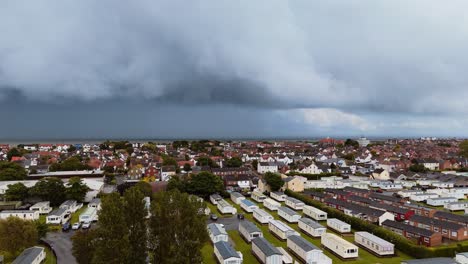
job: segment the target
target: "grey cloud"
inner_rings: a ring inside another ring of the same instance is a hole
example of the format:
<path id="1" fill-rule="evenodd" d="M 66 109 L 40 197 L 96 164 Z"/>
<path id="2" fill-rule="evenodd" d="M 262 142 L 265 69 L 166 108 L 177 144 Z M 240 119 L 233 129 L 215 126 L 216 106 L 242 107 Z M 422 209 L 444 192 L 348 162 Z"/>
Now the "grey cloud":
<path id="1" fill-rule="evenodd" d="M 312 0 L 218 1 L 146 0 L 124 1 L 69 1 L 46 0 L 40 1 L 5 0 L 0 3 L 0 88 L 0 95 L 7 96 L 12 90 L 33 101 L 53 102 L 63 100 L 79 100 L 90 102 L 120 98 L 143 98 L 157 103 L 168 102 L 178 105 L 227 104 L 271 109 L 319 107 L 336 108 L 354 112 L 446 113 L 453 112 L 468 113 L 464 102 L 468 95 L 468 76 L 462 71 L 468 67 L 468 56 L 464 51 L 468 42 L 468 30 L 464 18 L 468 3 L 464 1 L 453 1 L 451 5 L 435 0 L 413 1 L 320 1 Z"/>

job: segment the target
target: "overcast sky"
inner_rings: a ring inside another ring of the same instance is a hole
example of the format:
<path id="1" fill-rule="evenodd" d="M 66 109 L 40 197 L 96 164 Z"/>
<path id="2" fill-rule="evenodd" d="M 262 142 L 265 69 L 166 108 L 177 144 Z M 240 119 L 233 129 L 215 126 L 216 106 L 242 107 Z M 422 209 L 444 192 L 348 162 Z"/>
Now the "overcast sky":
<path id="1" fill-rule="evenodd" d="M 468 15 L 468 1 L 408 0 L 329 0 L 325 1 L 307 0 L 215 0 L 135 0 L 131 1 L 91 0 L 2 0 L 0 4 L 0 139 L 67 138 L 91 138 L 262 137 L 371 136 L 468 136 Z"/>

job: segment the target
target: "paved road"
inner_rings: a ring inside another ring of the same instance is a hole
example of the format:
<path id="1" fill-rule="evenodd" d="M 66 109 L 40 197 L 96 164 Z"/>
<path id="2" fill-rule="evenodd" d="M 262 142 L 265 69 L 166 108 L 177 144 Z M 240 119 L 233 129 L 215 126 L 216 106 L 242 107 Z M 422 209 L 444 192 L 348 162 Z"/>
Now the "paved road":
<path id="1" fill-rule="evenodd" d="M 217 221 L 213 221 L 210 219 L 206 222 L 211 223 L 215 223 L 222 224 L 224 225 L 226 230 L 238 230 L 239 222 L 244 220 L 241 220 L 237 219 L 237 214 L 231 217 L 219 217 Z"/>
<path id="2" fill-rule="evenodd" d="M 64 263 L 65 264 L 77 264 L 75 257 L 72 254 L 72 244 L 71 237 L 75 231 L 70 230 L 69 232 L 49 232 L 44 240 L 54 249 L 57 256 L 57 263 L 60 264 Z"/>

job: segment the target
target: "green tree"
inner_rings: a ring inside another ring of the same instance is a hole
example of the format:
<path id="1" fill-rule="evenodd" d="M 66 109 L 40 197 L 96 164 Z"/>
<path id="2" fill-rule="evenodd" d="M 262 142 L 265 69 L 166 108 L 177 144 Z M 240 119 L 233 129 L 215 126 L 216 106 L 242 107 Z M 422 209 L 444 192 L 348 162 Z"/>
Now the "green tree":
<path id="1" fill-rule="evenodd" d="M 183 180 L 180 176 L 174 175 L 169 179 L 167 187 L 167 190 L 177 190 L 181 192 L 186 192 L 187 190 L 187 181 Z"/>
<path id="2" fill-rule="evenodd" d="M 264 178 L 267 184 L 270 186 L 272 192 L 273 191 L 278 191 L 284 185 L 284 181 L 283 180 L 279 174 L 270 172 L 266 172 L 264 176 Z"/>
<path id="3" fill-rule="evenodd" d="M 7 258 L 13 258 L 19 255 L 24 249 L 35 245 L 38 241 L 38 234 L 34 222 L 25 220 L 15 217 L 10 217 L 6 219 L 0 220 L 0 252 L 4 251 Z"/>
<path id="4" fill-rule="evenodd" d="M 8 188 L 5 192 L 4 198 L 9 201 L 24 201 L 28 196 L 28 188 L 22 183 L 17 183 L 9 185 L 8 184 Z"/>
<path id="5" fill-rule="evenodd" d="M 173 158 L 166 155 L 164 155 L 163 157 L 162 155 L 163 162 L 163 166 L 173 166 L 178 167 L 177 161 Z"/>
<path id="6" fill-rule="evenodd" d="M 206 198 L 208 198 L 210 194 L 218 193 L 224 190 L 224 186 L 223 182 L 220 177 L 213 174 L 209 172 L 201 172 L 197 174 L 192 176 L 188 183 L 187 188 L 187 192 Z"/>
<path id="7" fill-rule="evenodd" d="M 124 263 L 128 256 L 129 250 L 128 228 L 125 220 L 123 202 L 118 193 L 112 193 L 102 197 L 101 209 L 99 212 L 99 227 L 97 230 L 97 240 L 101 242 L 96 244 L 95 251 L 92 262 L 97 264 L 112 263 L 118 264 L 119 263 Z"/>
<path id="8" fill-rule="evenodd" d="M 11 148 L 7 153 L 7 157 L 8 161 L 11 161 L 12 157 L 18 157 L 22 156 L 22 153 L 16 148 Z"/>
<path id="9" fill-rule="evenodd" d="M 67 184 L 66 194 L 67 198 L 68 199 L 75 200 L 79 202 L 83 202 L 87 193 L 90 189 L 87 185 L 83 183 L 82 179 L 79 177 L 73 177 L 71 178 L 70 178 Z"/>
<path id="10" fill-rule="evenodd" d="M 79 157 L 75 156 L 74 156 L 62 161 L 64 162 L 56 163 L 52 164 L 49 168 L 50 171 L 70 171 L 83 170 L 87 170 L 92 169 L 89 165 L 85 164 L 83 164 Z"/>
<path id="11" fill-rule="evenodd" d="M 146 197 L 151 197 L 152 195 L 152 188 L 150 184 L 146 182 L 142 181 L 140 181 L 134 186 Z"/>
<path id="12" fill-rule="evenodd" d="M 258 169 L 258 160 L 253 160 L 252 163 L 253 168 L 256 170 Z"/>
<path id="13" fill-rule="evenodd" d="M 20 164 L 4 161 L 0 161 L 0 181 L 9 181 L 22 180 L 26 179 L 27 175 L 27 173 L 25 169 L 19 165 Z"/>
<path id="14" fill-rule="evenodd" d="M 428 169 L 422 164 L 414 164 L 409 167 L 409 169 L 410 171 L 419 173 L 424 172 L 426 172 Z"/>
<path id="15" fill-rule="evenodd" d="M 72 237 L 72 244 L 73 242 L 72 253 L 76 259 L 79 264 L 88 264 L 92 263 L 92 260 L 94 255 L 95 249 L 98 243 L 97 238 L 97 234 L 96 230 L 90 229 L 92 230 L 80 230 L 74 233 Z M 105 243 L 104 241 L 99 243 Z"/>
<path id="16" fill-rule="evenodd" d="M 36 196 L 46 201 L 50 201 L 52 206 L 59 206 L 62 202 L 66 200 L 66 189 L 63 183 L 60 179 L 53 177 L 48 177 L 40 180 L 31 188 L 29 194 L 32 196 Z"/>
<path id="17" fill-rule="evenodd" d="M 145 220 L 148 213 L 144 200 L 145 195 L 136 187 L 132 187 L 125 192 L 123 207 L 124 209 L 126 226 L 128 230 L 128 239 L 129 243 L 127 263 L 144 264 L 146 260 L 147 252 L 147 229 Z"/>
<path id="18" fill-rule="evenodd" d="M 191 165 L 189 163 L 185 163 L 183 167 L 183 170 L 186 172 L 188 172 L 192 170 Z"/>
<path id="19" fill-rule="evenodd" d="M 205 207 L 204 202 L 197 201 L 196 197 L 191 197 L 187 194 L 176 191 L 157 193 L 151 207 L 150 230 L 150 238 L 152 254 L 153 258 L 151 263 L 166 264 L 193 263 L 202 263 L 201 249 L 209 238 L 206 229 L 206 221 L 204 215 L 199 214 L 199 209 Z"/>
<path id="20" fill-rule="evenodd" d="M 74 145 L 70 145 L 68 149 L 67 148 L 68 153 L 71 153 L 76 151 L 77 149 Z"/>
<path id="21" fill-rule="evenodd" d="M 358 148 L 359 147 L 359 143 L 356 140 L 348 139 L 345 142 L 345 146 L 351 146 L 355 148 Z"/>
<path id="22" fill-rule="evenodd" d="M 468 140 L 465 140 L 463 141 L 459 144 L 460 154 L 461 155 L 465 157 L 468 157 Z"/>
<path id="23" fill-rule="evenodd" d="M 243 163 L 241 159 L 242 158 L 236 157 L 234 157 L 226 161 L 226 167 L 241 167 Z"/>
<path id="24" fill-rule="evenodd" d="M 197 165 L 200 166 L 208 166 L 213 168 L 214 167 L 218 167 L 214 161 L 210 158 L 206 156 L 204 156 L 197 159 Z"/>
<path id="25" fill-rule="evenodd" d="M 34 221 L 38 235 L 39 238 L 41 238 L 45 237 L 49 229 L 49 225 L 44 222 L 37 220 L 35 221 Z"/>

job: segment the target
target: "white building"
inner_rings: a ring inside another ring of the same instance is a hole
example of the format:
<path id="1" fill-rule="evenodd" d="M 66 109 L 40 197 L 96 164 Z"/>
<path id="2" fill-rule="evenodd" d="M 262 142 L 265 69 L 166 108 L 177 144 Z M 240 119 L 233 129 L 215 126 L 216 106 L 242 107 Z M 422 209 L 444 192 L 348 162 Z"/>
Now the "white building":
<path id="1" fill-rule="evenodd" d="M 300 171 L 301 173 L 310 174 L 319 174 L 323 172 L 315 163 L 311 163 L 311 164 L 305 167 L 301 170 Z"/>
<path id="2" fill-rule="evenodd" d="M 261 230 L 253 223 L 247 220 L 243 220 L 245 221 L 240 221 L 239 225 L 238 230 L 242 237 L 249 243 L 255 238 L 259 237 L 263 237 L 263 234 Z"/>
<path id="3" fill-rule="evenodd" d="M 50 206 L 50 202 L 48 201 L 45 201 L 37 203 L 30 207 L 30 210 L 37 211 L 42 215 L 43 214 L 47 214 L 51 212 L 52 210 L 52 208 Z"/>
<path id="4" fill-rule="evenodd" d="M 428 192 L 421 194 L 414 194 L 410 195 L 409 199 L 413 201 L 419 202 L 426 201 L 428 199 L 435 198 L 439 197 L 439 195 L 434 193 L 426 193 Z"/>
<path id="5" fill-rule="evenodd" d="M 327 213 L 321 210 L 311 206 L 307 205 L 306 204 L 303 208 L 303 214 L 307 216 L 318 221 L 322 221 L 327 220 Z"/>
<path id="6" fill-rule="evenodd" d="M 251 195 L 251 198 L 257 202 L 261 203 L 267 198 L 266 195 L 265 195 L 259 191 L 258 190 L 254 190 Z"/>
<path id="7" fill-rule="evenodd" d="M 257 171 L 262 174 L 268 172 L 277 173 L 278 171 L 278 164 L 275 162 L 259 162 L 257 166 Z"/>
<path id="8" fill-rule="evenodd" d="M 327 219 L 327 226 L 336 231 L 340 233 L 350 233 L 351 231 L 351 225 L 340 220 L 335 218 L 331 218 Z"/>
<path id="9" fill-rule="evenodd" d="M 279 210 L 277 209 L 282 205 L 278 202 L 277 202 L 274 200 L 270 198 L 268 198 L 263 201 L 264 208 L 265 207 L 270 210 L 273 211 Z"/>
<path id="10" fill-rule="evenodd" d="M 368 140 L 368 139 L 364 137 L 361 137 L 355 141 L 359 142 L 358 143 L 360 147 L 365 147 L 369 145 L 370 144 L 370 140 Z"/>
<path id="11" fill-rule="evenodd" d="M 262 209 L 257 209 L 253 211 L 253 215 L 254 219 L 261 223 L 262 224 L 268 224 L 269 222 L 270 221 L 274 219 L 273 216 L 268 213 Z"/>
<path id="12" fill-rule="evenodd" d="M 59 207 L 60 208 L 66 209 L 69 213 L 73 213 L 77 211 L 80 207 L 81 209 L 82 204 L 78 204 L 76 200 L 67 200 L 63 202 Z"/>
<path id="13" fill-rule="evenodd" d="M 270 192 L 270 197 L 277 201 L 282 202 L 284 202 L 288 196 L 282 192 Z"/>
<path id="14" fill-rule="evenodd" d="M 230 195 L 231 200 L 236 204 L 240 205 L 242 200 L 246 199 L 245 198 L 243 195 L 237 192 L 231 192 Z"/>
<path id="15" fill-rule="evenodd" d="M 257 259 L 263 264 L 283 264 L 283 260 L 282 262 L 283 255 L 279 249 L 275 247 L 263 237 L 259 237 L 252 240 L 252 252 Z"/>
<path id="16" fill-rule="evenodd" d="M 221 224 L 211 223 L 207 225 L 208 234 L 212 242 L 212 243 L 216 243 L 220 241 L 223 241 L 228 242 L 228 235 L 225 229 Z"/>
<path id="17" fill-rule="evenodd" d="M 334 234 L 328 233 L 326 233 L 322 235 L 321 240 L 321 244 L 326 248 L 333 252 L 343 259 L 347 259 L 356 258 L 358 257 L 358 247 L 355 245 Z"/>
<path id="18" fill-rule="evenodd" d="M 457 253 L 455 257 L 455 261 L 460 264 L 468 264 L 468 252 L 463 252 L 461 253 Z"/>
<path id="19" fill-rule="evenodd" d="M 295 198 L 291 197 L 287 197 L 285 201 L 286 206 L 287 206 L 295 210 L 302 210 L 305 204 L 305 203 Z"/>
<path id="20" fill-rule="evenodd" d="M 370 233 L 366 232 L 355 232 L 355 243 L 356 243 L 367 249 L 372 252 L 380 256 L 383 256 L 394 255 L 394 244 L 391 243 L 385 240 Z"/>
<path id="21" fill-rule="evenodd" d="M 241 252 L 235 250 L 228 242 L 224 241 L 221 241 L 214 244 L 214 253 L 218 261 L 218 263 L 223 264 L 241 264 L 243 261 L 243 257 Z"/>
<path id="22" fill-rule="evenodd" d="M 278 215 L 285 220 L 290 223 L 297 223 L 298 221 L 301 217 L 298 213 L 291 209 L 283 206 L 282 206 L 278 208 Z"/>
<path id="23" fill-rule="evenodd" d="M 93 199 L 88 203 L 88 207 L 90 207 L 95 208 L 98 213 L 101 209 L 101 202 L 100 198 L 95 198 Z"/>
<path id="24" fill-rule="evenodd" d="M 243 199 L 240 204 L 241 208 L 247 212 L 248 213 L 252 213 L 254 210 L 259 208 L 258 205 L 257 205 L 251 201 L 246 199 Z"/>
<path id="25" fill-rule="evenodd" d="M 44 261 L 46 257 L 46 253 L 44 248 L 42 247 L 35 246 L 26 249 L 11 263 L 14 264 L 40 264 Z"/>
<path id="26" fill-rule="evenodd" d="M 89 205 L 84 211 L 84 212 L 79 215 L 79 222 L 91 222 L 96 221 L 98 217 L 97 213 L 97 209 L 93 207 L 89 207 Z"/>
<path id="27" fill-rule="evenodd" d="M 237 209 L 235 208 L 230 204 L 226 201 L 222 199 L 223 200 L 219 200 L 217 206 L 218 210 L 223 214 L 233 214 L 233 215 L 237 213 Z"/>
<path id="28" fill-rule="evenodd" d="M 38 220 L 39 218 L 39 213 L 38 211 L 26 210 L 4 210 L 0 212 L 0 219 L 6 219 L 9 217 L 15 217 L 19 218 L 23 220 L 32 220 L 30 221 Z"/>
<path id="29" fill-rule="evenodd" d="M 276 236 L 280 239 L 285 240 L 290 236 L 292 235 L 296 235 L 300 236 L 300 234 L 296 231 L 286 224 L 278 220 L 271 220 L 269 223 L 269 230 Z"/>
<path id="30" fill-rule="evenodd" d="M 302 260 L 306 263 L 328 264 L 332 264 L 332 260 L 323 253 L 323 251 L 302 237 L 293 235 L 287 238 L 287 246 L 290 250 L 292 252 Z"/>
<path id="31" fill-rule="evenodd" d="M 465 210 L 467 207 L 468 209 L 468 202 L 464 201 L 462 202 L 454 202 L 448 203 L 444 205 L 444 208 L 450 210 L 450 211 L 454 211 Z"/>
<path id="32" fill-rule="evenodd" d="M 301 230 L 310 235 L 314 237 L 319 237 L 326 232 L 326 227 L 325 227 L 320 224 L 316 222 L 311 219 L 307 218 L 303 217 L 305 218 L 300 218 L 298 222 L 298 226 Z"/>
<path id="33" fill-rule="evenodd" d="M 46 223 L 49 224 L 62 224 L 69 220 L 70 214 L 67 209 L 62 208 L 58 208 L 49 213 L 46 218 Z"/>
<path id="34" fill-rule="evenodd" d="M 218 201 L 224 199 L 218 194 L 211 194 L 209 198 L 212 204 L 217 205 Z"/>
<path id="35" fill-rule="evenodd" d="M 426 202 L 428 205 L 435 206 L 443 206 L 448 203 L 450 203 L 457 202 L 458 200 L 457 198 L 451 197 L 439 197 L 437 198 L 430 198 L 426 200 Z"/>

